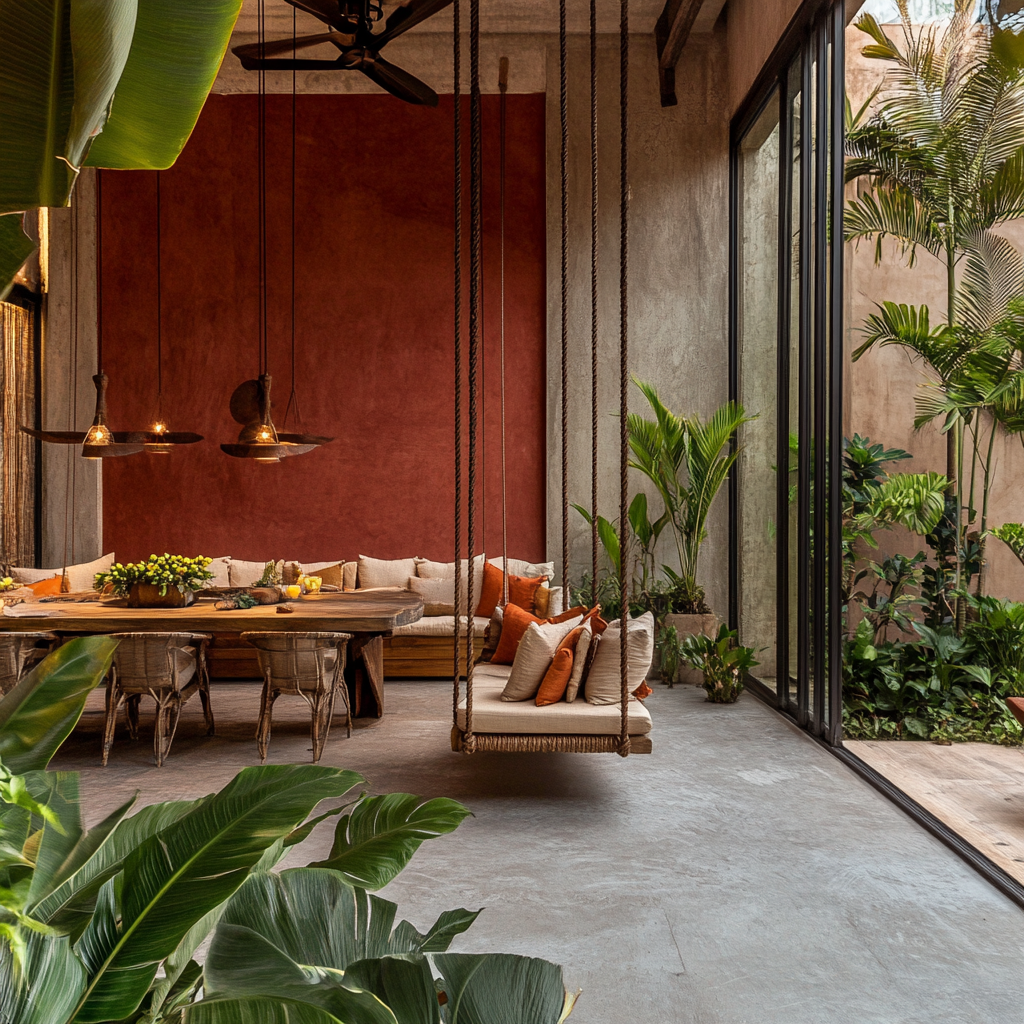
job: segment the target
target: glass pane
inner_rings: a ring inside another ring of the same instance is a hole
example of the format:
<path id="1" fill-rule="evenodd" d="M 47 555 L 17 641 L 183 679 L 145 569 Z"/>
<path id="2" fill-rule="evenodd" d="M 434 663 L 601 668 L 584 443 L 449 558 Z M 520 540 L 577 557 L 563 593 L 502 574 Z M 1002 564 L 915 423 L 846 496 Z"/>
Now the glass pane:
<path id="1" fill-rule="evenodd" d="M 789 384 L 788 395 L 789 451 L 788 482 L 788 662 L 788 697 L 791 708 L 796 709 L 800 630 L 799 589 L 801 536 L 799 528 L 798 471 L 800 452 L 800 287 L 801 241 L 800 227 L 801 201 L 802 119 L 801 64 L 798 59 L 791 68 L 789 86 L 789 125 L 793 143 L 788 185 L 791 199 L 790 204 L 791 215 L 789 228 L 790 260 Z"/>
<path id="2" fill-rule="evenodd" d="M 739 632 L 741 644 L 754 648 L 760 665 L 754 672 L 767 686 L 776 687 L 776 639 L 777 423 L 775 385 L 777 374 L 780 160 L 779 98 L 776 92 L 740 144 L 738 158 L 739 213 L 738 244 L 738 344 L 739 400 L 748 414 L 758 417 L 743 427 L 739 440 L 741 448 L 738 464 Z"/>

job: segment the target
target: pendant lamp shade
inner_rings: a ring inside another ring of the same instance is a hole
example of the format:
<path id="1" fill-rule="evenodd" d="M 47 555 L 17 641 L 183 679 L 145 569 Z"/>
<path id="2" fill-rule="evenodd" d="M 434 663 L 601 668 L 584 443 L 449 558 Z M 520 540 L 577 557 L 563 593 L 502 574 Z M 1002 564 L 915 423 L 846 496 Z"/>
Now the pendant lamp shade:
<path id="1" fill-rule="evenodd" d="M 282 458 L 304 454 L 323 444 L 329 443 L 333 438 L 302 434 L 278 432 L 273 422 L 271 412 L 271 374 L 261 374 L 257 380 L 246 381 L 236 389 L 231 398 L 230 407 L 232 416 L 242 427 L 236 444 L 221 444 L 221 450 L 232 457 L 250 459 L 261 462 L 279 462 Z"/>

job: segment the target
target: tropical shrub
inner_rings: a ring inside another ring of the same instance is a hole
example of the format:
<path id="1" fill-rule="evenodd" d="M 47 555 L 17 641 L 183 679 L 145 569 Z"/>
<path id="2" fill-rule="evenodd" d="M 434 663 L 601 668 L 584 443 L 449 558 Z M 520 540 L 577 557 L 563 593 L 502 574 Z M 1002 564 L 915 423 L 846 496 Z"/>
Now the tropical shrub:
<path id="1" fill-rule="evenodd" d="M 394 879 L 424 841 L 452 832 L 470 812 L 456 801 L 401 794 L 365 796 L 309 817 L 322 800 L 343 798 L 366 780 L 354 772 L 317 765 L 244 768 L 223 790 L 200 799 L 156 804 L 132 814 L 134 796 L 91 829 L 84 827 L 76 774 L 41 770 L 80 717 L 87 695 L 108 670 L 116 642 L 101 637 L 73 641 L 50 655 L 0 703 L 0 1021 L 22 1024 L 268 1024 L 278 1022 L 399 1024 L 403 1022 L 482 1024 L 502 1020 L 556 1024 L 571 1012 L 576 996 L 565 991 L 559 967 L 541 960 L 497 954 L 447 954 L 451 941 L 473 923 L 479 911 L 448 910 L 423 934 L 405 920 L 395 927 L 396 905 L 370 893 Z M 273 870 L 285 852 L 306 840 L 317 823 L 340 815 L 329 857 L 303 869 Z M 212 936 L 207 962 L 200 966 L 194 954 Z"/>
<path id="2" fill-rule="evenodd" d="M 745 678 L 750 669 L 757 665 L 752 648 L 739 646 L 737 633 L 723 623 L 714 639 L 702 634 L 688 635 L 679 646 L 679 655 L 682 660 L 703 673 L 703 686 L 707 694 L 707 700 L 716 703 L 734 703 L 745 687 Z"/>
<path id="3" fill-rule="evenodd" d="M 667 684 L 669 688 L 673 687 L 680 664 L 681 658 L 681 643 L 676 626 L 669 626 L 661 629 L 656 640 L 656 647 L 660 656 L 660 670 L 663 683 Z"/>

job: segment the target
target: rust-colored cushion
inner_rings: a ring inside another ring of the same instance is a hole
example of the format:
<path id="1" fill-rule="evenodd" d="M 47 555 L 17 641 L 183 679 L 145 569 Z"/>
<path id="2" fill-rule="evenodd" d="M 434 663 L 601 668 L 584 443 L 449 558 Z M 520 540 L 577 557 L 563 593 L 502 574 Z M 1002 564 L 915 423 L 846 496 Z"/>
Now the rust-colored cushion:
<path id="1" fill-rule="evenodd" d="M 503 571 L 489 562 L 484 563 L 480 597 L 475 614 L 479 617 L 488 617 L 492 616 L 496 607 L 500 604 L 503 594 Z"/>
<path id="2" fill-rule="evenodd" d="M 493 664 L 513 664 L 519 644 L 531 623 L 542 623 L 540 619 L 524 609 L 512 604 L 505 606 L 502 621 L 502 629 L 497 648 L 491 660 Z"/>
<path id="3" fill-rule="evenodd" d="M 590 621 L 595 635 L 601 635 L 607 630 L 609 623 L 600 617 L 601 606 L 597 605 L 584 613 L 584 621 Z"/>
<path id="4" fill-rule="evenodd" d="M 569 647 L 560 646 L 555 655 L 542 681 L 534 702 L 538 707 L 554 704 L 563 700 L 572 670 L 573 664 L 573 650 Z"/>
<path id="5" fill-rule="evenodd" d="M 35 596 L 40 597 L 44 596 L 59 595 L 61 592 L 62 575 L 56 575 L 54 576 L 28 585 L 28 589 L 32 590 Z"/>
<path id="6" fill-rule="evenodd" d="M 1007 698 L 1007 704 L 1014 716 L 1024 725 L 1024 698 L 1018 697 Z"/>
<path id="7" fill-rule="evenodd" d="M 582 606 L 575 606 L 548 620 L 554 623 L 558 623 L 582 616 L 586 616 L 587 610 Z"/>
<path id="8" fill-rule="evenodd" d="M 532 578 L 522 577 L 510 574 L 508 578 L 509 592 L 509 603 L 529 611 L 533 611 L 536 591 L 547 582 L 547 578 L 543 576 Z"/>
<path id="9" fill-rule="evenodd" d="M 570 631 L 559 645 L 558 650 L 569 649 L 575 654 L 578 642 L 586 627 L 581 624 Z"/>

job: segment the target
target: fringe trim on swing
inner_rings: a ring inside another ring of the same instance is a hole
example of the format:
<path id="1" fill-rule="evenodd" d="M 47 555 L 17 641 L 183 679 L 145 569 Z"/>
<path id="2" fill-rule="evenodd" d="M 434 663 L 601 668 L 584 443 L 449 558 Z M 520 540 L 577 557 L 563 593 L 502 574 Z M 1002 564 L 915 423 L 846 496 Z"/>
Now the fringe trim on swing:
<path id="1" fill-rule="evenodd" d="M 453 751 L 470 754 L 478 751 L 546 753 L 556 752 L 577 753 L 618 753 L 624 757 L 629 755 L 651 753 L 653 744 L 648 736 L 633 736 L 623 745 L 619 735 L 576 735 L 504 734 L 474 733 L 468 743 L 465 733 L 457 727 L 453 727 L 451 737 Z"/>

